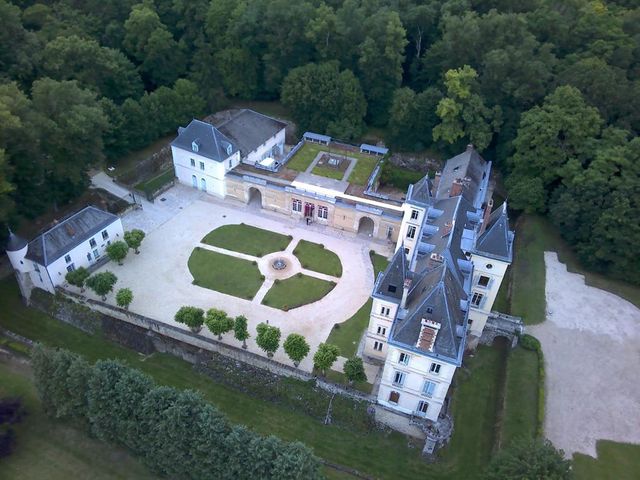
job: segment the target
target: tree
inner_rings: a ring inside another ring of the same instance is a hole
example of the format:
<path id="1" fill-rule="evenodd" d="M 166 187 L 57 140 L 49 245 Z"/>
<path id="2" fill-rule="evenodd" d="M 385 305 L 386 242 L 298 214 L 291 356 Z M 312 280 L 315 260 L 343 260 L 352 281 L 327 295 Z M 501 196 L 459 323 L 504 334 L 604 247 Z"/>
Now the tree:
<path id="1" fill-rule="evenodd" d="M 122 288 L 117 291 L 116 296 L 116 302 L 118 306 L 128 310 L 129 306 L 133 299 L 133 294 L 130 288 Z"/>
<path id="2" fill-rule="evenodd" d="M 266 352 L 269 358 L 273 357 L 274 352 L 278 349 L 280 341 L 281 333 L 279 328 L 269 325 L 263 322 L 257 325 L 257 331 L 256 342 L 259 348 Z"/>
<path id="3" fill-rule="evenodd" d="M 204 320 L 204 310 L 196 307 L 190 306 L 182 306 L 177 312 L 174 317 L 174 321 L 187 325 L 192 331 L 196 333 L 200 331 L 202 327 Z"/>
<path id="4" fill-rule="evenodd" d="M 283 344 L 284 351 L 293 362 L 296 367 L 299 365 L 300 361 L 306 357 L 310 349 L 310 347 L 303 336 L 295 333 L 290 333 Z"/>
<path id="5" fill-rule="evenodd" d="M 135 254 L 139 254 L 139 248 L 142 242 L 145 237 L 145 233 L 139 229 L 134 229 L 124 233 L 124 239 L 129 248 L 134 249 Z"/>
<path id="6" fill-rule="evenodd" d="M 233 330 L 234 330 L 234 337 L 238 340 L 243 342 L 242 348 L 245 349 L 247 348 L 246 340 L 250 337 L 247 326 L 248 322 L 246 316 L 240 315 L 235 318 Z"/>
<path id="7" fill-rule="evenodd" d="M 117 281 L 117 277 L 113 273 L 109 271 L 104 271 L 106 272 L 97 273 L 90 277 L 86 281 L 86 286 L 92 290 L 98 295 L 100 295 L 103 301 L 106 301 L 106 297 L 113 289 L 113 287 Z"/>
<path id="8" fill-rule="evenodd" d="M 330 368 L 337 359 L 340 353 L 339 348 L 335 345 L 321 342 L 313 358 L 314 364 L 314 369 L 320 370 L 323 376 L 326 375 L 326 370 Z"/>
<path id="9" fill-rule="evenodd" d="M 284 105 L 289 108 L 301 132 L 310 130 L 322 133 L 329 133 L 337 135 L 341 138 L 352 138 L 357 136 L 362 132 L 364 125 L 363 121 L 366 111 L 366 102 L 359 82 L 350 70 L 339 71 L 338 62 L 328 62 L 321 64 L 309 64 L 291 70 L 283 82 L 281 98 Z"/>
<path id="10" fill-rule="evenodd" d="M 110 260 L 115 261 L 120 265 L 122 265 L 122 262 L 127 255 L 129 248 L 126 242 L 120 241 L 116 241 L 107 246 L 106 251 L 108 256 Z"/>
<path id="11" fill-rule="evenodd" d="M 563 458 L 564 454 L 563 450 L 557 450 L 549 440 L 525 440 L 521 439 L 515 441 L 512 445 L 501 450 L 494 458 L 484 476 L 485 480 L 510 480 L 533 479 L 566 480 L 572 478 L 571 469 L 571 461 Z"/>
<path id="12" fill-rule="evenodd" d="M 418 94 L 408 88 L 403 88 L 395 90 L 390 110 L 387 139 L 389 144 L 399 149 L 410 150 L 423 150 L 433 143 L 432 130 L 440 120 L 436 113 L 437 106 L 443 95 L 437 88 L 429 88 Z"/>
<path id="13" fill-rule="evenodd" d="M 477 72 L 466 64 L 463 68 L 448 70 L 445 74 L 445 84 L 447 91 L 447 96 L 439 101 L 436 112 L 441 122 L 433 128 L 433 140 L 442 140 L 451 144 L 462 138 L 466 138 L 480 150 L 484 150 L 490 143 L 494 133 L 499 131 L 501 120 L 501 107 L 490 108 L 486 106 L 482 97 L 473 91 L 476 87 Z"/>
<path id="14" fill-rule="evenodd" d="M 81 289 L 81 293 L 85 291 L 85 283 L 90 275 L 89 271 L 84 267 L 79 267 L 74 270 L 66 274 L 65 278 L 68 283 Z"/>
<path id="15" fill-rule="evenodd" d="M 207 327 L 213 334 L 218 336 L 218 340 L 222 340 L 222 335 L 232 330 L 234 325 L 234 322 L 232 318 L 228 317 L 226 312 L 218 309 L 211 308 L 206 313 L 206 317 L 204 321 Z"/>
<path id="16" fill-rule="evenodd" d="M 344 373 L 348 380 L 351 385 L 355 382 L 362 382 L 367 380 L 362 358 L 355 356 L 345 361 L 343 368 Z"/>

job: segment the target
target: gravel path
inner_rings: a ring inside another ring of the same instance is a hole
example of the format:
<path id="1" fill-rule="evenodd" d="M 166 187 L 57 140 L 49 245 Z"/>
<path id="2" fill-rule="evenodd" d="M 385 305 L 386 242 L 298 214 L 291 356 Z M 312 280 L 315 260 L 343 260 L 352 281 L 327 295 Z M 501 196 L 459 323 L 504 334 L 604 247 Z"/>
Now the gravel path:
<path id="1" fill-rule="evenodd" d="M 539 325 L 527 327 L 527 332 L 541 340 L 546 364 L 546 407 L 545 428 L 546 436 L 569 456 L 575 451 L 596 457 L 596 441 L 601 439 L 640 444 L 640 309 L 623 299 L 608 292 L 585 285 L 583 275 L 569 273 L 564 264 L 560 263 L 555 252 L 545 252 L 546 276 L 546 321 Z"/>

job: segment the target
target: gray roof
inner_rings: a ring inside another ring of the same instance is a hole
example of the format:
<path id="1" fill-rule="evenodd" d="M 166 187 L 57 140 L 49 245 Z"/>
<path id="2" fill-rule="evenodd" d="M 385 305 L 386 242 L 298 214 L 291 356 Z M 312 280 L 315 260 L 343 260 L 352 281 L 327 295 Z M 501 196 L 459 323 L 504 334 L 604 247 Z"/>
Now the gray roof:
<path id="1" fill-rule="evenodd" d="M 186 128 L 179 128 L 178 135 L 171 144 L 172 146 L 186 150 L 216 161 L 222 162 L 230 156 L 227 149 L 231 144 L 231 155 L 239 149 L 230 139 L 209 123 L 194 119 L 189 124 Z M 197 152 L 193 148 L 194 141 L 197 145 Z"/>
<path id="2" fill-rule="evenodd" d="M 447 161 L 438 181 L 435 197 L 439 199 L 461 194 L 465 199 L 476 207 L 480 207 L 485 198 L 488 184 L 491 166 L 491 162 L 486 162 L 475 149 L 473 145 L 469 145 L 464 152 L 448 160 Z M 457 194 L 453 185 L 457 183 L 461 184 L 461 192 Z"/>
<path id="3" fill-rule="evenodd" d="M 467 294 L 456 273 L 455 262 L 448 254 L 443 263 L 421 274 L 416 278 L 408 297 L 404 318 L 399 318 L 394 322 L 390 335 L 390 342 L 425 355 L 444 358 L 457 364 L 461 363 L 462 348 L 466 331 L 466 322 L 468 311 L 461 308 L 462 303 L 466 304 Z M 429 319 L 440 323 L 440 328 L 436 337 L 433 352 L 418 347 L 423 319 Z"/>
<path id="4" fill-rule="evenodd" d="M 388 149 L 384 147 L 379 147 L 374 145 L 366 144 L 362 143 L 360 146 L 361 151 L 365 151 L 372 152 L 377 153 L 375 154 L 385 155 L 388 153 Z"/>
<path id="5" fill-rule="evenodd" d="M 67 218 L 37 237 L 29 243 L 26 258 L 46 267 L 66 254 L 78 245 L 89 239 L 112 223 L 118 220 L 117 216 L 92 206 L 88 206 Z"/>
<path id="6" fill-rule="evenodd" d="M 399 248 L 395 253 L 386 269 L 379 277 L 374 288 L 374 295 L 395 298 L 393 299 L 401 300 L 403 294 L 404 282 L 409 274 L 408 262 L 403 248 Z"/>
<path id="7" fill-rule="evenodd" d="M 286 127 L 285 123 L 249 109 L 243 109 L 225 122 L 218 126 L 218 130 L 229 139 L 240 151 L 243 158 L 263 144 L 268 140 Z"/>
<path id="8" fill-rule="evenodd" d="M 329 136 L 307 131 L 303 134 L 303 139 L 307 139 L 312 140 L 324 142 L 330 142 L 332 138 Z"/>
<path id="9" fill-rule="evenodd" d="M 407 194 L 407 203 L 416 204 L 423 206 L 429 205 L 433 202 L 432 191 L 433 185 L 427 174 L 426 176 L 414 184 L 410 185 Z"/>
<path id="10" fill-rule="evenodd" d="M 9 229 L 9 235 L 6 246 L 6 251 L 11 252 L 15 252 L 20 250 L 27 246 L 28 242 L 21 237 L 15 234 Z"/>
<path id="11" fill-rule="evenodd" d="M 513 254 L 513 242 L 514 236 L 513 232 L 509 230 L 509 222 L 507 212 L 507 205 L 505 201 L 502 206 L 493 211 L 490 216 L 485 230 L 477 240 L 474 250 L 475 253 L 511 263 Z"/>

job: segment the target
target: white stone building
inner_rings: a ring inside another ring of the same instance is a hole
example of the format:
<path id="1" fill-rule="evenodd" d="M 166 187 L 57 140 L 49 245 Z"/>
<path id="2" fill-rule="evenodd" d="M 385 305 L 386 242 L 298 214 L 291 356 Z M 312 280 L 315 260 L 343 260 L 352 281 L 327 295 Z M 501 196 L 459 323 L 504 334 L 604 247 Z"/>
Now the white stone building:
<path id="1" fill-rule="evenodd" d="M 376 278 L 370 320 L 365 341 L 365 356 L 383 361 L 384 367 L 378 394 L 378 403 L 395 411 L 438 421 L 454 374 L 461 365 L 466 346 L 474 347 L 481 336 L 507 268 L 512 261 L 513 233 L 509 229 L 506 204 L 492 213 L 492 193 L 489 182 L 491 167 L 470 145 L 465 152 L 447 161 L 443 171 L 432 180 L 426 177 L 410 187 L 403 207 L 404 213 L 395 253 L 387 269 Z"/>
<path id="2" fill-rule="evenodd" d="M 80 267 L 90 268 L 106 256 L 106 247 L 113 241 L 122 240 L 124 235 L 122 224 L 119 217 L 92 206 L 88 206 L 65 219 L 28 242 L 11 232 L 7 248 L 7 255 L 16 273 L 23 295 L 35 287 L 54 293 L 55 287 L 64 283 L 66 274 Z"/>

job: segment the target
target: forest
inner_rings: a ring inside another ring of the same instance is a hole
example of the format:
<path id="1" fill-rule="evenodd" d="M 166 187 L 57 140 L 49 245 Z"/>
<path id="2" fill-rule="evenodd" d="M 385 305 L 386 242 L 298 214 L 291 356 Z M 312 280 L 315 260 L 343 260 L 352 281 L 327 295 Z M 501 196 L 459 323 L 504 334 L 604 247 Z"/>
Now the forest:
<path id="1" fill-rule="evenodd" d="M 358 139 L 372 127 L 383 133 L 386 144 L 396 151 L 437 152 L 444 158 L 471 142 L 495 163 L 504 177 L 510 205 L 514 210 L 546 214 L 588 267 L 640 284 L 640 194 L 640 8 L 636 0 L 295 0 L 60 0 L 56 1 L 0 0 L 0 222 L 11 224 L 73 200 L 88 187 L 88 168 L 141 148 L 197 116 L 216 111 L 237 100 L 280 100 L 302 131 L 309 129 L 347 140 Z"/>

